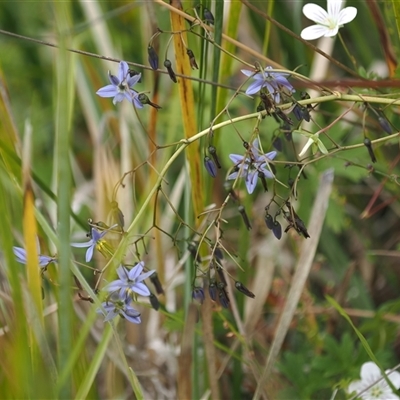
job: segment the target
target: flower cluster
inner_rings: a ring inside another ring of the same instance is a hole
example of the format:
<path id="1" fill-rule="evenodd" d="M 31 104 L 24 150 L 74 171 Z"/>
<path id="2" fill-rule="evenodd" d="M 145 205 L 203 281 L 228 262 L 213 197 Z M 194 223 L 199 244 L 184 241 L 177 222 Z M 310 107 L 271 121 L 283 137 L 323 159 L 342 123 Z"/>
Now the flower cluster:
<path id="1" fill-rule="evenodd" d="M 108 285 L 104 287 L 104 290 L 110 293 L 109 297 L 102 304 L 102 309 L 98 309 L 97 312 L 105 314 L 105 321 L 109 321 L 118 315 L 120 315 L 129 321 L 137 324 L 141 322 L 140 313 L 133 308 L 132 304 L 138 295 L 145 296 L 150 296 L 151 292 L 143 282 L 147 278 L 154 274 L 154 269 L 143 274 L 144 262 L 142 260 L 130 270 L 125 266 L 118 266 L 117 271 L 118 279 L 109 283 Z"/>
<path id="2" fill-rule="evenodd" d="M 281 99 L 281 92 L 286 89 L 289 95 L 295 92 L 295 90 L 286 77 L 290 75 L 286 73 L 271 72 L 272 68 L 271 66 L 267 66 L 263 71 L 255 73 L 254 71 L 246 70 L 240 70 L 243 74 L 254 79 L 254 82 L 250 84 L 246 91 L 246 94 L 251 95 L 258 93 L 261 89 L 265 87 L 276 103 L 279 104 Z"/>
<path id="3" fill-rule="evenodd" d="M 249 194 L 253 193 L 257 183 L 258 178 L 274 178 L 274 176 L 268 168 L 268 160 L 272 160 L 276 157 L 277 153 L 275 150 L 265 154 L 259 154 L 259 143 L 258 139 L 255 139 L 249 148 L 246 155 L 232 154 L 229 155 L 230 159 L 235 163 L 234 171 L 226 179 L 231 180 L 238 178 L 245 178 L 246 187 Z"/>

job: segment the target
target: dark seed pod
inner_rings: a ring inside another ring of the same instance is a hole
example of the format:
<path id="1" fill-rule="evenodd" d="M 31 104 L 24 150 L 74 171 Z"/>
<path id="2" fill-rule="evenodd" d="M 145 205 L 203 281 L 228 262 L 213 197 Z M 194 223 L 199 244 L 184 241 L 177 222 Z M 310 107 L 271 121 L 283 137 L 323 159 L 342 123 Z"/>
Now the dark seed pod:
<path id="1" fill-rule="evenodd" d="M 278 117 L 283 121 L 289 125 L 293 125 L 293 121 L 279 108 L 276 108 L 276 111 L 275 111 Z"/>
<path id="2" fill-rule="evenodd" d="M 177 83 L 177 79 L 175 73 L 172 68 L 172 64 L 170 60 L 166 59 L 164 62 L 164 66 L 167 70 L 170 78 L 174 83 Z"/>
<path id="3" fill-rule="evenodd" d="M 303 119 L 307 122 L 308 122 L 312 119 L 311 118 L 308 108 L 302 107 L 302 110 L 301 108 Z"/>
<path id="4" fill-rule="evenodd" d="M 147 51 L 148 49 L 148 60 L 150 65 L 153 70 L 157 70 L 158 68 L 159 63 L 158 60 L 158 56 L 154 48 L 150 45 L 149 44 Z"/>
<path id="5" fill-rule="evenodd" d="M 259 112 L 265 111 L 265 107 L 263 102 L 261 101 L 258 106 L 257 105 L 256 111 Z M 266 115 L 262 115 L 262 119 L 265 119 Z"/>
<path id="6" fill-rule="evenodd" d="M 153 309 L 157 310 L 156 311 L 160 308 L 160 304 L 158 298 L 152 292 L 149 297 L 150 303 Z"/>
<path id="7" fill-rule="evenodd" d="M 220 280 L 220 282 L 218 282 L 218 288 L 221 284 L 223 288 L 224 287 L 227 285 L 227 284 L 223 270 L 221 266 L 217 263 L 215 268 L 216 268 L 217 273 Z"/>
<path id="8" fill-rule="evenodd" d="M 369 138 L 365 138 L 364 140 L 364 144 L 367 148 L 368 152 L 372 162 L 375 163 L 377 161 L 373 150 L 371 142 Z"/>
<path id="9" fill-rule="evenodd" d="M 220 249 L 222 248 L 216 247 L 214 251 L 214 255 L 218 260 L 222 260 L 224 258 L 223 251 Z"/>
<path id="10" fill-rule="evenodd" d="M 212 25 L 214 25 L 214 17 L 210 10 L 206 8 L 204 8 L 203 11 L 203 17 L 206 23 L 208 23 Z"/>
<path id="11" fill-rule="evenodd" d="M 150 277 L 150 279 L 156 290 L 157 294 L 163 294 L 164 292 L 164 290 L 163 289 L 157 273 L 158 272 L 154 272 Z"/>
<path id="12" fill-rule="evenodd" d="M 275 149 L 280 152 L 282 152 L 283 147 L 281 138 L 279 137 L 275 137 L 273 140 L 272 144 Z"/>
<path id="13" fill-rule="evenodd" d="M 281 128 L 281 129 L 284 134 L 286 140 L 290 142 L 292 141 L 292 129 L 289 124 L 288 124 L 284 122 Z"/>
<path id="14" fill-rule="evenodd" d="M 130 76 L 131 77 L 141 74 L 137 71 L 132 69 L 128 69 L 128 73 Z M 141 81 L 141 77 L 138 82 L 139 83 L 141 83 L 142 79 Z"/>
<path id="15" fill-rule="evenodd" d="M 150 101 L 150 100 L 147 95 L 143 94 L 145 93 L 140 93 L 138 96 L 139 101 L 144 105 L 148 104 L 149 105 L 153 107 L 158 110 L 159 109 L 163 108 L 162 107 Z"/>
<path id="16" fill-rule="evenodd" d="M 217 287 L 215 281 L 211 281 L 209 285 L 209 293 L 210 297 L 213 301 L 217 301 L 217 292 L 218 294 Z"/>
<path id="17" fill-rule="evenodd" d="M 227 294 L 225 290 L 226 289 L 219 289 L 218 291 L 219 301 L 222 307 L 227 308 L 229 308 L 230 302 Z"/>
<path id="18" fill-rule="evenodd" d="M 303 115 L 301 107 L 299 104 L 295 104 L 293 109 L 292 111 L 298 121 L 301 121 L 303 119 Z"/>
<path id="19" fill-rule="evenodd" d="M 218 158 L 217 154 L 216 149 L 215 147 L 210 145 L 208 148 L 208 151 L 209 153 L 212 157 L 216 165 L 220 170 L 221 166 L 221 165 Z"/>
<path id="20" fill-rule="evenodd" d="M 190 64 L 192 69 L 198 69 L 198 65 L 197 65 L 193 51 L 189 49 L 187 49 L 187 54 L 189 58 Z"/>
<path id="21" fill-rule="evenodd" d="M 255 295 L 240 282 L 239 281 L 235 281 L 235 288 L 247 296 L 251 298 L 255 298 Z"/>
<path id="22" fill-rule="evenodd" d="M 273 222 L 273 226 L 272 231 L 275 237 L 279 240 L 281 239 L 282 235 L 282 229 L 281 224 L 277 221 L 276 220 Z"/>
<path id="23" fill-rule="evenodd" d="M 209 175 L 214 178 L 217 176 L 217 168 L 214 161 L 210 158 L 211 157 L 206 156 L 204 158 L 204 165 Z"/>
<path id="24" fill-rule="evenodd" d="M 379 117 L 378 120 L 380 125 L 385 132 L 390 135 L 391 134 L 393 133 L 392 127 L 390 125 L 387 119 L 382 117 Z"/>
<path id="25" fill-rule="evenodd" d="M 246 212 L 244 206 L 240 205 L 238 208 L 238 210 L 242 217 L 244 223 L 247 229 L 250 230 L 252 228 L 248 217 Z"/>
<path id="26" fill-rule="evenodd" d="M 273 230 L 274 228 L 274 221 L 272 216 L 267 212 L 266 213 L 264 219 L 267 227 L 268 229 Z"/>
<path id="27" fill-rule="evenodd" d="M 260 171 L 258 171 L 258 176 L 260 179 L 262 183 L 262 185 L 265 191 L 267 192 L 268 190 L 267 182 L 265 176 L 264 172 Z"/>
<path id="28" fill-rule="evenodd" d="M 264 92 L 266 91 L 261 90 L 260 93 L 260 98 L 264 105 L 264 108 L 269 115 L 271 110 L 274 106 L 272 101 L 269 96 L 270 95 Z"/>
<path id="29" fill-rule="evenodd" d="M 194 259 L 199 263 L 202 263 L 201 258 L 198 252 L 198 243 L 196 242 L 192 242 L 188 244 L 188 250 L 191 254 Z"/>

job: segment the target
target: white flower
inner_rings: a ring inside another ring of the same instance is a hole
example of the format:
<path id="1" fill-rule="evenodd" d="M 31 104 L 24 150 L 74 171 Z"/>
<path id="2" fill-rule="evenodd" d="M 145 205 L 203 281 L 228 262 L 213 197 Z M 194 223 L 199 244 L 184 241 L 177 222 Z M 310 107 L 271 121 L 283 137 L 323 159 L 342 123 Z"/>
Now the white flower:
<path id="1" fill-rule="evenodd" d="M 349 393 L 355 392 L 362 400 L 387 400 L 400 399 L 400 397 L 394 394 L 387 382 L 383 378 L 380 369 L 374 362 L 365 362 L 361 368 L 361 380 L 352 382 L 347 389 Z M 391 372 L 387 369 L 386 373 L 388 376 L 394 387 L 398 389 L 400 386 L 400 373 L 396 371 Z"/>
<path id="2" fill-rule="evenodd" d="M 300 157 L 304 156 L 308 149 L 312 146 L 312 153 L 315 154 L 318 150 L 318 148 L 320 152 L 324 154 L 328 154 L 328 151 L 325 146 L 319 138 L 319 133 L 313 134 L 303 131 L 296 130 L 292 132 L 294 133 L 298 133 L 309 138 L 305 145 L 299 154 L 299 158 Z"/>
<path id="3" fill-rule="evenodd" d="M 323 8 L 316 4 L 312 3 L 304 5 L 303 10 L 303 14 L 309 19 L 317 23 L 317 25 L 310 26 L 302 30 L 301 37 L 306 40 L 314 40 L 323 36 L 328 37 L 332 37 L 336 35 L 340 27 L 347 23 L 351 22 L 357 16 L 357 9 L 354 7 L 347 7 L 341 10 L 342 4 L 342 0 L 327 0 L 327 12 Z"/>

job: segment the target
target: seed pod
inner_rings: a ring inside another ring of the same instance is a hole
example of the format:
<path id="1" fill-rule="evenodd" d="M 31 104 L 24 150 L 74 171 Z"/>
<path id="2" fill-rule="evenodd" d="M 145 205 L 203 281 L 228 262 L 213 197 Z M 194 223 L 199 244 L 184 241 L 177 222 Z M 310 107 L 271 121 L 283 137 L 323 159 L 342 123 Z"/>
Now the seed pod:
<path id="1" fill-rule="evenodd" d="M 222 260 L 224 258 L 223 251 L 220 249 L 222 248 L 216 247 L 214 251 L 214 253 L 215 257 L 219 260 Z"/>
<path id="2" fill-rule="evenodd" d="M 214 17 L 210 10 L 206 8 L 204 8 L 203 11 L 203 15 L 205 22 L 211 24 L 209 25 L 214 25 Z"/>
<path id="3" fill-rule="evenodd" d="M 210 297 L 213 301 L 217 301 L 217 287 L 215 281 L 211 281 L 209 285 L 209 293 Z"/>
<path id="4" fill-rule="evenodd" d="M 299 104 L 295 104 L 292 111 L 298 121 L 301 121 L 303 118 L 302 109 L 301 111 L 301 106 Z"/>
<path id="5" fill-rule="evenodd" d="M 265 111 L 265 107 L 263 102 L 261 101 L 258 106 L 257 105 L 256 111 L 262 113 L 260 112 Z M 266 114 L 262 115 L 262 119 L 265 119 L 266 115 L 264 115 Z"/>
<path id="6" fill-rule="evenodd" d="M 293 121 L 279 108 L 275 108 L 277 109 L 275 111 L 277 116 L 283 121 L 289 125 L 293 125 Z"/>
<path id="7" fill-rule="evenodd" d="M 255 295 L 240 282 L 239 281 L 235 281 L 235 288 L 247 296 L 251 298 L 255 298 Z"/>
<path id="8" fill-rule="evenodd" d="M 188 250 L 191 254 L 193 258 L 194 258 L 196 262 L 201 263 L 201 258 L 198 252 L 198 243 L 196 242 L 192 242 L 188 244 Z"/>
<path id="9" fill-rule="evenodd" d="M 192 69 L 198 69 L 198 66 L 195 59 L 194 53 L 189 49 L 187 49 L 187 54 L 189 58 L 190 64 Z"/>
<path id="10" fill-rule="evenodd" d="M 215 178 L 217 175 L 217 168 L 214 162 L 210 157 L 206 156 L 204 158 L 204 165 L 207 171 L 211 177 Z"/>
<path id="11" fill-rule="evenodd" d="M 227 294 L 224 287 L 222 287 L 219 283 L 218 286 L 218 293 L 219 301 L 222 307 L 227 308 L 229 308 L 230 302 Z"/>
<path id="12" fill-rule="evenodd" d="M 150 303 L 153 309 L 155 309 L 157 311 L 159 309 L 160 305 L 158 298 L 152 292 L 149 297 Z"/>
<path id="13" fill-rule="evenodd" d="M 290 142 L 292 141 L 292 129 L 288 123 L 284 122 L 281 128 L 281 129 L 283 132 L 286 140 Z"/>
<path id="14" fill-rule="evenodd" d="M 118 204 L 116 201 L 112 201 L 111 204 L 111 213 L 114 223 L 115 221 L 122 230 L 123 230 L 124 226 L 124 216 L 121 210 L 119 209 Z"/>
<path id="15" fill-rule="evenodd" d="M 177 79 L 175 73 L 172 68 L 172 64 L 170 60 L 166 59 L 164 62 L 164 65 L 168 72 L 170 79 L 175 83 L 177 83 Z"/>
<path id="16" fill-rule="evenodd" d="M 371 142 L 369 138 L 365 138 L 364 140 L 364 144 L 367 148 L 368 152 L 372 162 L 375 163 L 377 161 L 373 150 Z"/>
<path id="17" fill-rule="evenodd" d="M 252 228 L 248 217 L 246 212 L 244 206 L 240 205 L 238 208 L 238 210 L 242 217 L 244 223 L 247 229 L 250 230 Z"/>
<path id="18" fill-rule="evenodd" d="M 145 93 L 140 93 L 138 96 L 139 101 L 144 105 L 147 104 L 153 107 L 158 110 L 159 109 L 163 108 L 162 107 L 150 101 L 150 100 L 147 95 L 143 94 Z"/>
<path id="19" fill-rule="evenodd" d="M 267 212 L 266 213 L 264 218 L 267 228 L 271 230 L 274 228 L 274 221 L 272 216 Z"/>
<path id="20" fill-rule="evenodd" d="M 282 235 L 282 229 L 281 225 L 278 221 L 274 220 L 273 225 L 272 231 L 275 237 L 279 240 L 281 239 Z"/>
<path id="21" fill-rule="evenodd" d="M 163 289 L 157 273 L 158 272 L 154 272 L 150 277 L 150 279 L 156 290 L 157 294 L 163 294 L 164 292 L 164 290 Z"/>
<path id="22" fill-rule="evenodd" d="M 158 56 L 154 48 L 150 45 L 148 45 L 148 60 L 150 65 L 153 70 L 157 70 L 158 68 L 159 63 L 158 62 Z"/>
<path id="23" fill-rule="evenodd" d="M 221 164 L 220 163 L 216 152 L 216 148 L 215 147 L 210 145 L 208 148 L 208 151 L 209 153 L 212 157 L 216 165 L 219 169 L 221 168 Z"/>
<path id="24" fill-rule="evenodd" d="M 389 135 L 393 133 L 392 127 L 390 125 L 387 119 L 379 116 L 378 121 L 383 130 Z"/>
<path id="25" fill-rule="evenodd" d="M 281 138 L 277 136 L 277 137 L 274 138 L 272 144 L 273 146 L 277 151 L 282 152 L 283 147 Z"/>
<path id="26" fill-rule="evenodd" d="M 258 171 L 258 176 L 260 179 L 262 183 L 263 187 L 266 192 L 268 192 L 267 182 L 265 176 L 264 172 L 260 171 Z"/>
<path id="27" fill-rule="evenodd" d="M 217 263 L 215 268 L 218 274 L 218 276 L 220 280 L 220 282 L 218 282 L 218 285 L 222 284 L 224 288 L 227 284 L 226 279 L 225 280 L 225 275 L 224 275 L 222 267 Z"/>

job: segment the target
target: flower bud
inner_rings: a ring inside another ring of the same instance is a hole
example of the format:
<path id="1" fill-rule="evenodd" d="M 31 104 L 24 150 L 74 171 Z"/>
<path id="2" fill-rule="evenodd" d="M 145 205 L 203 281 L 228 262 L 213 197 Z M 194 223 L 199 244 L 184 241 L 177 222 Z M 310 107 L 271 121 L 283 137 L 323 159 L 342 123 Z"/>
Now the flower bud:
<path id="1" fill-rule="evenodd" d="M 279 240 L 281 239 L 282 235 L 282 228 L 279 222 L 275 220 L 274 219 L 272 231 L 275 237 Z"/>
<path id="2" fill-rule="evenodd" d="M 214 162 L 210 157 L 206 156 L 204 158 L 204 165 L 209 175 L 214 178 L 217 176 L 217 168 Z"/>
<path id="3" fill-rule="evenodd" d="M 194 287 L 192 293 L 192 298 L 197 301 L 202 305 L 205 298 L 204 292 L 203 288 L 199 287 Z"/>
<path id="4" fill-rule="evenodd" d="M 138 96 L 139 101 L 144 105 L 147 104 L 153 107 L 158 110 L 159 109 L 163 108 L 162 107 L 150 101 L 150 100 L 147 95 L 143 94 L 145 93 L 140 93 Z"/>
<path id="5" fill-rule="evenodd" d="M 210 10 L 206 8 L 204 8 L 203 11 L 203 15 L 205 22 L 211 24 L 209 25 L 214 25 L 214 17 Z"/>
<path id="6" fill-rule="evenodd" d="M 208 148 L 208 151 L 209 153 L 212 157 L 216 165 L 219 169 L 221 168 L 221 164 L 220 163 L 216 152 L 216 148 L 215 147 L 210 145 Z"/>
<path id="7" fill-rule="evenodd" d="M 215 281 L 211 281 L 209 285 L 209 293 L 210 297 L 213 301 L 217 301 L 217 287 Z"/>
<path id="8" fill-rule="evenodd" d="M 151 276 L 150 274 L 150 279 L 156 290 L 157 294 L 163 294 L 164 292 L 164 290 L 163 289 L 157 273 L 158 272 L 154 272 Z"/>
<path id="9" fill-rule="evenodd" d="M 157 70 L 158 68 L 158 56 L 156 52 L 152 46 L 150 45 L 149 44 L 147 51 L 148 49 L 148 60 L 150 65 L 153 70 Z"/>
<path id="10" fill-rule="evenodd" d="M 389 135 L 393 133 L 392 127 L 390 125 L 387 119 L 379 116 L 378 121 L 383 130 Z"/>

